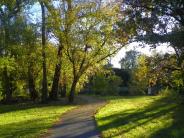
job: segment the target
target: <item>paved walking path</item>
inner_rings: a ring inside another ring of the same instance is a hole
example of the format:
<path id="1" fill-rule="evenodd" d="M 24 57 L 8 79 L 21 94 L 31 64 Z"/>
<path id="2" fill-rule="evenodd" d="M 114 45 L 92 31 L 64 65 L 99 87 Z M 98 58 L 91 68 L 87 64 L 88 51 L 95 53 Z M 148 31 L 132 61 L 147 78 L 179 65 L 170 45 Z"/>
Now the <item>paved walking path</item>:
<path id="1" fill-rule="evenodd" d="M 94 117 L 95 112 L 101 107 L 105 105 L 106 103 L 105 101 L 97 99 L 97 98 L 86 96 L 81 96 L 77 99 L 80 101 L 83 101 L 83 104 L 79 106 L 79 107 L 75 109 L 70 111 L 62 116 L 60 122 L 53 127 L 50 131 L 50 135 L 46 138 L 98 138 L 100 137 L 100 133 L 97 131 L 96 127 L 96 123 Z"/>

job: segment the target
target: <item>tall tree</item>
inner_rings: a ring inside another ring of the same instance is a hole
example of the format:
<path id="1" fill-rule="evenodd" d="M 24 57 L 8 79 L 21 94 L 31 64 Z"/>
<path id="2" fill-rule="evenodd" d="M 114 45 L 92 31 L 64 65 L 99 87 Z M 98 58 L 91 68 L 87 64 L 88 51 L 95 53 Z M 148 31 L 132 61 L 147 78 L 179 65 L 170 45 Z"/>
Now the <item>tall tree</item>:
<path id="1" fill-rule="evenodd" d="M 14 0 L 12 1 L 1 1 L 0 4 L 0 23 L 1 35 L 0 40 L 1 38 L 0 49 L 0 56 L 5 56 L 12 55 L 10 48 L 11 46 L 15 44 L 13 40 L 13 37 L 11 37 L 12 33 L 11 35 L 12 23 L 13 25 L 16 19 L 17 14 L 21 11 L 22 5 L 22 0 Z M 3 90 L 4 88 L 5 98 L 5 102 L 11 102 L 12 98 L 13 90 L 11 81 L 12 77 L 10 73 L 8 73 L 8 67 L 4 65 L 3 78 L 5 84 Z"/>
<path id="2" fill-rule="evenodd" d="M 46 18 L 45 13 L 45 5 L 43 1 L 40 1 L 40 3 L 42 14 L 42 52 L 43 62 L 42 64 L 43 68 L 42 73 L 43 73 L 42 88 L 42 102 L 44 103 L 46 102 L 48 98 L 48 94 L 47 81 L 47 74 L 46 59 L 45 49 L 46 45 L 46 27 L 45 16 Z"/>
<path id="3" fill-rule="evenodd" d="M 87 75 L 91 72 L 95 71 L 95 67 L 100 65 L 101 64 L 109 57 L 116 53 L 127 42 L 125 41 L 122 43 L 117 44 L 117 42 L 116 31 L 112 29 L 118 19 L 117 16 L 117 12 L 115 12 L 119 9 L 115 6 L 108 6 L 100 7 L 96 4 L 92 2 L 82 4 L 78 4 L 79 9 L 75 11 L 74 9 L 72 10 L 76 15 L 77 13 L 78 17 L 75 17 L 73 24 L 72 23 L 70 31 L 68 34 L 66 49 L 66 53 L 72 65 L 72 69 L 73 79 L 70 90 L 69 98 L 69 102 L 73 102 L 74 100 L 75 95 L 76 91 L 76 87 L 82 76 Z"/>
<path id="4" fill-rule="evenodd" d="M 57 62 L 55 66 L 55 69 L 53 78 L 51 91 L 49 96 L 51 100 L 57 100 L 58 98 L 59 82 L 61 75 L 62 60 L 63 54 L 63 47 L 64 49 L 63 40 L 63 35 L 62 37 L 63 32 L 61 32 L 61 29 L 60 31 L 63 22 L 62 21 L 61 13 L 62 14 L 64 15 L 65 13 L 65 7 L 61 7 L 64 8 L 64 9 L 60 10 L 59 9 L 54 7 L 54 5 L 50 4 L 47 3 L 47 7 L 50 13 L 50 18 L 52 18 L 50 21 L 51 23 L 50 25 L 54 34 L 55 37 L 57 37 L 59 42 L 57 48 L 58 46 L 57 55 Z M 60 3 L 64 5 L 65 1 L 62 2 Z M 56 24 L 55 23 L 53 27 L 53 22 L 57 23 Z M 53 15 L 55 17 L 53 20 Z M 63 13 L 60 12 L 62 11 Z M 60 6 L 59 8 L 61 8 Z"/>
<path id="5" fill-rule="evenodd" d="M 63 58 L 63 54 L 67 55 L 69 60 L 72 67 L 72 71 L 73 79 L 71 84 L 69 100 L 71 102 L 73 102 L 75 93 L 76 91 L 76 87 L 82 76 L 86 73 L 88 73 L 93 70 L 92 68 L 100 64 L 110 56 L 114 54 L 124 46 L 128 39 L 129 35 L 124 35 L 124 38 L 118 39 L 120 38 L 117 32 L 119 28 L 116 24 L 118 17 L 117 11 L 119 10 L 119 6 L 115 5 L 103 5 L 93 2 L 88 1 L 84 2 L 77 2 L 69 0 L 59 1 L 59 4 L 55 5 L 51 3 L 47 3 L 47 8 L 50 14 L 49 23 L 52 33 L 56 39 L 57 43 L 58 50 L 57 54 L 58 56 L 58 60 L 55 69 L 54 77 L 51 91 L 50 96 L 53 99 L 57 99 L 58 95 L 58 91 L 59 79 L 61 74 L 61 70 Z"/>
<path id="6" fill-rule="evenodd" d="M 37 58 L 40 57 L 36 52 L 36 50 L 38 50 L 36 38 L 35 32 L 36 32 L 34 28 L 30 25 L 27 27 L 27 31 L 25 33 L 29 34 L 29 36 L 25 35 L 27 36 L 27 42 L 28 40 L 27 47 L 28 55 L 27 59 L 28 63 L 28 83 L 30 95 L 30 97 L 34 102 L 38 97 L 38 91 L 36 89 L 36 76 L 38 76 L 34 74 L 37 74 L 35 70 L 36 64 L 39 65 L 39 63 L 35 63 L 36 61 L 39 62 L 38 61 L 35 56 L 32 55 L 36 54 Z"/>
<path id="7" fill-rule="evenodd" d="M 50 99 L 54 100 L 58 99 L 58 93 L 59 83 L 61 76 L 61 72 L 64 48 L 66 42 L 65 40 L 67 36 L 68 32 L 70 29 L 70 19 L 73 17 L 70 17 L 71 13 L 71 0 L 65 0 L 63 1 L 59 1 L 59 7 L 57 7 L 52 3 L 47 3 L 47 8 L 50 14 L 50 25 L 52 32 L 57 39 L 58 41 L 58 46 L 57 44 L 58 49 L 57 54 L 57 62 L 55 68 L 54 76 L 53 77 L 52 88 L 50 94 Z M 53 18 L 54 17 L 56 18 Z"/>

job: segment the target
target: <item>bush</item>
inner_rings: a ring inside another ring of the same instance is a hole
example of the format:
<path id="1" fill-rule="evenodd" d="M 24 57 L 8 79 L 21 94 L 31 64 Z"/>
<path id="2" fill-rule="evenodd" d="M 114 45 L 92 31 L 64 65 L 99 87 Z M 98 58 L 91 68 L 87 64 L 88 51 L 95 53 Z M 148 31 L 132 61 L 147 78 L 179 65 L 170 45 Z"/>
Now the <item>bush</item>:
<path id="1" fill-rule="evenodd" d="M 115 75 L 110 74 L 110 75 L 99 74 L 93 78 L 92 83 L 92 90 L 95 94 L 100 95 L 118 95 L 119 89 L 118 89 L 120 84 L 121 84 L 122 81 L 121 78 Z"/>
<path id="2" fill-rule="evenodd" d="M 132 95 L 145 95 L 146 93 L 146 89 L 144 89 L 138 86 L 130 86 L 129 89 L 129 94 Z"/>
<path id="3" fill-rule="evenodd" d="M 167 86 L 166 88 L 161 90 L 160 92 L 159 90 L 159 95 L 166 98 L 173 99 L 178 99 L 180 97 L 179 92 L 172 90 L 174 89 L 169 89 Z"/>

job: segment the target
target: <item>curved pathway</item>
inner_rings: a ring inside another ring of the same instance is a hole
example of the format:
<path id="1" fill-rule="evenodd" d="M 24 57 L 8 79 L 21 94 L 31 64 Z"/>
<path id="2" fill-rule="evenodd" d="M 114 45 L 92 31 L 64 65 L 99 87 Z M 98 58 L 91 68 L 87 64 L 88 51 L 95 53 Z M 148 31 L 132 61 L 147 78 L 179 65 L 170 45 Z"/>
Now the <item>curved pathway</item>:
<path id="1" fill-rule="evenodd" d="M 96 123 L 94 117 L 94 115 L 98 109 L 106 104 L 106 102 L 102 100 L 93 97 L 85 96 L 81 96 L 76 100 L 80 101 L 84 101 L 82 102 L 84 103 L 77 108 L 70 111 L 63 115 L 60 121 L 49 131 L 50 133 L 50 135 L 46 138 L 99 138 L 100 136 L 100 134 L 96 128 Z"/>

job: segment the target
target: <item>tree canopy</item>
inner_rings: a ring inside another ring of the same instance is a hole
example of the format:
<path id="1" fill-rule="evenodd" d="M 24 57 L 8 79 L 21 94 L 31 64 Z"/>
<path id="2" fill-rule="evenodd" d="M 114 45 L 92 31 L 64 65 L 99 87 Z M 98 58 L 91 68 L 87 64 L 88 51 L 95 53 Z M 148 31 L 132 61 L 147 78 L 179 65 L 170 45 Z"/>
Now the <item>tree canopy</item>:
<path id="1" fill-rule="evenodd" d="M 161 72 L 165 73 L 166 68 L 178 77 L 177 81 L 178 87 L 183 87 L 184 77 L 177 76 L 184 76 L 184 66 L 183 57 L 184 59 L 183 38 L 183 0 L 174 1 L 148 0 L 150 1 L 140 0 L 136 1 L 132 0 L 126 0 L 122 2 L 112 2 L 96 1 L 46 0 L 36 0 L 32 1 L 26 0 L 18 0 L 8 1 L 4 0 L 0 2 L 0 64 L 0 91 L 3 101 L 10 102 L 19 97 L 25 97 L 34 100 L 41 100 L 43 103 L 49 100 L 57 100 L 61 93 L 68 96 L 70 102 L 73 102 L 75 94 L 79 92 L 87 81 L 97 72 L 102 69 L 110 57 L 117 53 L 122 47 L 134 41 L 141 41 L 154 47 L 161 43 L 167 43 L 175 49 L 175 54 L 167 56 L 163 58 L 157 57 L 149 66 L 153 63 L 155 67 L 160 66 L 157 62 L 161 60 L 163 64 Z M 140 63 L 135 58 L 140 54 L 131 50 L 121 61 L 122 67 L 130 69 L 136 68 Z M 31 22 L 28 16 L 32 12 L 41 16 L 41 20 L 37 21 Z M 39 9 L 35 11 L 31 11 L 32 7 Z"/>

